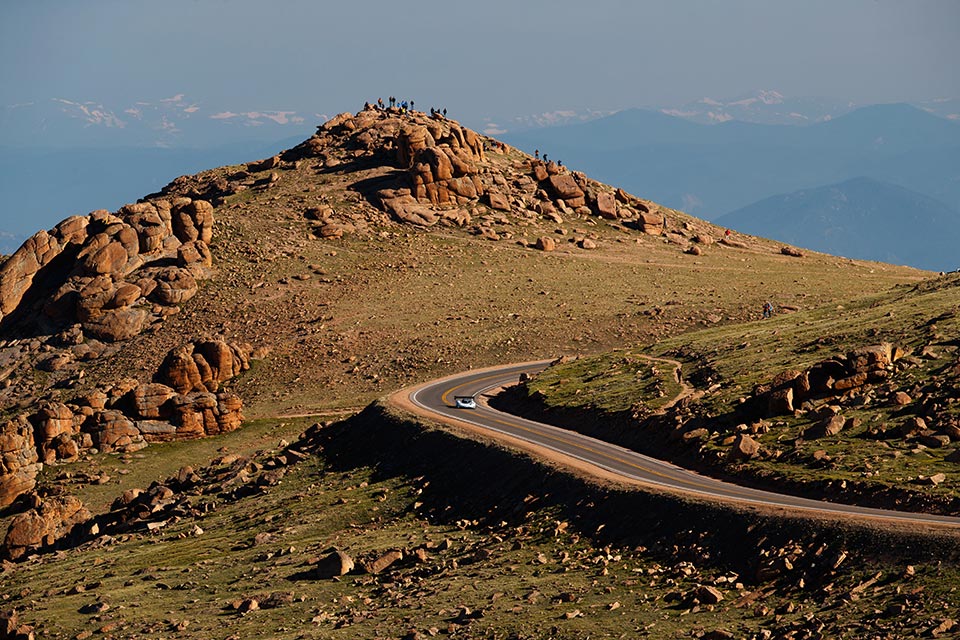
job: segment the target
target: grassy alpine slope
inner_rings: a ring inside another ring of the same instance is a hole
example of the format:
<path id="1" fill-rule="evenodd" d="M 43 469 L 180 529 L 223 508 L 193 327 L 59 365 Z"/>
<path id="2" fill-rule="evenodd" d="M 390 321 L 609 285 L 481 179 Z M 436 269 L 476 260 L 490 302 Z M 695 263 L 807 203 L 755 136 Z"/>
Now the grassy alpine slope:
<path id="1" fill-rule="evenodd" d="M 954 429 L 960 412 L 957 401 L 960 274 L 949 275 L 809 311 L 687 333 L 650 344 L 558 364 L 531 381 L 522 394 L 555 415 L 595 416 L 594 434 L 604 438 L 603 425 L 610 425 L 608 437 L 655 450 L 660 454 L 729 475 L 840 500 L 870 501 L 885 506 L 956 513 L 960 499 L 960 486 L 957 482 L 960 433 Z M 887 375 L 871 384 L 817 394 L 790 410 L 774 411 L 763 405 L 764 392 L 783 371 L 797 372 L 879 342 L 895 345 L 904 355 L 887 366 Z M 649 356 L 676 359 L 696 394 L 667 416 L 653 415 L 675 384 L 672 368 L 647 361 Z M 846 419 L 839 433 L 819 435 L 815 426 L 833 412 Z M 750 457 L 731 454 L 737 434 L 746 434 L 760 446 Z"/>
<path id="2" fill-rule="evenodd" d="M 647 344 L 639 353 L 681 360 L 688 379 L 698 367 L 728 387 L 742 368 L 741 395 L 764 376 L 745 355 L 761 347 L 776 355 L 764 372 L 820 357 L 790 352 L 794 331 L 811 343 L 830 324 L 873 311 L 861 296 L 896 297 L 931 275 L 917 270 L 815 254 L 788 256 L 777 243 L 738 234 L 722 243 L 723 229 L 625 194 L 616 206 L 664 216 L 664 228 L 644 234 L 633 215 L 607 219 L 586 208 L 554 207 L 555 196 L 536 184 L 531 158 L 487 138 L 475 174 L 487 189 L 506 196 L 507 210 L 494 208 L 488 195 L 457 205 L 470 216 L 424 226 L 382 211 L 378 189 L 407 178 L 397 159 L 397 133 L 406 125 L 433 126 L 424 115 L 367 114 L 342 118 L 294 151 L 267 164 L 220 168 L 174 181 L 162 196 L 209 197 L 215 201 L 212 249 L 214 268 L 197 293 L 158 327 L 118 344 L 111 356 L 76 364 L 81 370 L 44 372 L 20 363 L 3 395 L 6 412 L 23 411 L 39 397 L 63 401 L 128 376 L 145 383 L 168 351 L 189 340 L 213 335 L 253 347 L 252 368 L 224 385 L 244 400 L 245 427 L 217 438 L 155 445 L 133 454 L 84 453 L 79 462 L 47 465 L 40 478 L 39 495 L 74 494 L 104 523 L 99 534 L 3 567 L 0 582 L 5 604 L 42 637 L 147 637 L 394 637 L 441 634 L 463 637 L 689 636 L 725 629 L 744 637 L 830 632 L 919 633 L 945 624 L 942 606 L 959 581 L 952 565 L 850 551 L 870 545 L 842 535 L 821 543 L 815 532 L 733 516 L 730 532 L 756 532 L 745 551 L 713 538 L 710 523 L 677 522 L 672 503 L 597 487 L 501 450 L 442 435 L 440 446 L 413 446 L 421 437 L 410 423 L 376 413 L 303 433 L 317 418 L 328 424 L 405 385 L 474 367 L 562 355 L 585 356 Z M 645 398 L 653 411 L 677 389 L 645 360 L 626 381 L 613 377 L 602 357 L 576 360 L 555 391 L 615 413 Z M 313 570 L 332 544 L 364 563 L 399 548 L 406 559 L 378 573 L 358 569 L 332 581 Z M 135 518 L 114 500 L 132 488 L 157 501 Z M 704 340 L 718 336 L 712 361 L 678 352 L 685 338 Z M 766 299 L 801 311 L 761 323 L 754 320 Z M 719 412 L 728 402 L 712 391 L 699 401 Z M 626 501 L 638 521 L 601 507 Z M 496 479 L 490 489 L 461 479 L 466 476 Z M 760 339 L 774 330 L 785 338 L 779 346 Z M 587 191 L 614 192 L 583 177 Z M 554 239 L 552 252 L 536 248 L 541 238 Z M 601 532 L 625 529 L 641 533 L 606 537 Z M 828 555 L 837 568 L 813 570 Z"/>

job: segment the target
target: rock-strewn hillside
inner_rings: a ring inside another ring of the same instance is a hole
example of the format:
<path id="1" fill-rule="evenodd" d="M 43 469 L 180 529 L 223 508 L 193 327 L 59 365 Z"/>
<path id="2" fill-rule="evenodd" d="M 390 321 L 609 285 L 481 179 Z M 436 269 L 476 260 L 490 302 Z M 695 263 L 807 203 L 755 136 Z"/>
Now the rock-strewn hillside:
<path id="1" fill-rule="evenodd" d="M 355 635 L 442 633 L 497 635 L 523 614 L 533 635 L 561 621 L 555 634 L 617 630 L 689 623 L 683 615 L 726 602 L 703 628 L 717 628 L 751 610 L 751 630 L 825 629 L 801 607 L 824 600 L 803 586 L 770 599 L 768 577 L 746 580 L 714 554 L 710 527 L 661 520 L 662 526 L 605 525 L 624 511 L 648 518 L 645 508 L 617 508 L 588 483 L 573 501 L 544 481 L 540 467 L 517 476 L 501 467 L 512 457 L 480 444 L 429 436 L 412 448 L 417 432 L 377 418 L 376 430 L 353 420 L 330 429 L 330 416 L 348 414 L 400 386 L 473 367 L 650 343 L 700 327 L 730 331 L 764 331 L 768 325 L 732 325 L 755 318 L 764 299 L 793 310 L 836 305 L 853 295 L 925 277 L 917 271 L 814 254 L 723 230 L 481 136 L 444 117 L 367 108 L 326 122 L 305 142 L 274 157 L 179 178 L 137 204 L 68 221 L 38 234 L 0 268 L 0 432 L 3 551 L 0 591 L 12 594 L 0 621 L 12 633 L 83 638 L 92 633 L 199 635 L 226 628 L 245 638 L 283 627 L 285 633 L 332 633 L 350 624 Z M 834 574 L 821 572 L 823 545 L 764 547 L 757 562 L 778 571 L 776 589 L 826 575 L 838 606 L 875 583 L 855 571 L 835 590 Z M 630 530 L 628 555 L 596 536 Z M 939 612 L 920 627 L 942 629 L 941 597 L 923 599 Z M 501 481 L 495 492 L 474 482 L 489 470 Z M 528 580 L 549 595 L 533 592 L 501 597 Z M 665 531 L 682 531 L 673 551 L 657 540 Z M 456 592 L 470 605 L 452 613 L 447 607 Z M 920 616 L 925 606 L 917 599 L 901 610 Z M 567 512 L 586 519 L 584 528 L 568 526 Z M 638 574 L 651 581 L 641 596 L 634 588 Z M 648 496 L 623 494 L 631 505 L 649 503 Z M 303 430 L 319 413 L 328 427 Z M 328 552 L 332 539 L 342 541 L 348 553 Z M 899 586 L 860 603 L 869 608 Z M 431 459 L 437 450 L 445 457 L 441 474 Z M 341 433 L 339 454 L 326 436 Z M 759 548 L 767 536 L 750 526 Z M 921 567 L 921 587 L 935 579 Z M 698 568 L 711 557 L 718 569 Z"/>
<path id="2" fill-rule="evenodd" d="M 315 236 L 335 240 L 347 234 L 369 232 L 371 225 L 397 223 L 426 228 L 438 224 L 469 228 L 471 232 L 496 241 L 511 234 L 493 230 L 488 220 L 473 220 L 485 210 L 562 223 L 564 216 L 632 221 L 640 231 L 659 234 L 668 228 L 666 218 L 651 204 L 569 172 L 557 164 L 528 159 L 511 165 L 511 172 L 494 171 L 484 163 L 487 146 L 500 155 L 507 149 L 448 119 L 369 108 L 356 115 L 342 114 L 322 125 L 315 136 L 283 155 L 256 162 L 224 176 L 204 179 L 181 178 L 140 203 L 128 205 L 113 214 L 103 210 L 69 218 L 50 231 L 39 231 L 0 267 L 0 311 L 6 335 L 14 336 L 0 355 L 8 365 L 4 401 L 28 410 L 4 423 L 6 465 L 0 476 L 0 506 L 5 506 L 31 487 L 41 463 L 72 460 L 85 451 L 134 450 L 150 441 L 217 433 L 238 427 L 242 402 L 236 394 L 214 395 L 221 370 L 227 371 L 224 381 L 246 369 L 250 349 L 219 342 L 188 343 L 172 350 L 151 383 L 126 377 L 66 402 L 50 393 L 50 386 L 78 386 L 76 376 L 39 389 L 41 396 L 23 403 L 26 388 L 12 383 L 12 371 L 25 363 L 45 372 L 83 374 L 80 364 L 117 353 L 117 343 L 131 340 L 144 331 L 161 332 L 163 321 L 198 293 L 198 283 L 212 272 L 213 205 L 249 189 L 268 189 L 280 180 L 275 168 L 298 168 L 309 159 L 338 172 L 365 165 L 389 167 L 394 171 L 356 187 L 374 208 L 357 215 L 325 206 L 308 208 L 304 216 L 316 221 Z M 553 251 L 556 242 L 546 236 L 535 241 L 536 248 Z M 596 244 L 582 237 L 579 246 L 589 248 Z M 205 388 L 200 371 L 213 383 Z M 185 373 L 183 363 L 192 364 L 193 372 Z"/>
<path id="3" fill-rule="evenodd" d="M 34 504 L 29 494 L 44 464 L 59 464 L 110 451 L 130 452 L 152 441 L 180 440 L 232 431 L 240 425 L 245 403 L 257 416 L 352 405 L 404 384 L 448 371 L 510 359 L 529 359 L 559 350 L 577 352 L 750 316 L 749 310 L 779 279 L 763 284 L 767 267 L 776 266 L 787 280 L 810 276 L 826 285 L 792 294 L 797 302 L 829 300 L 849 284 L 831 279 L 837 267 L 847 270 L 849 282 L 886 283 L 917 277 L 912 271 L 880 269 L 792 251 L 759 239 L 724 235 L 714 226 L 592 180 L 559 164 L 532 158 L 438 115 L 367 109 L 334 117 L 305 142 L 274 157 L 176 179 L 159 192 L 115 212 L 97 211 L 37 233 L 0 267 L 0 362 L 3 466 L 0 470 L 0 506 Z M 743 294 L 725 283 L 743 277 L 750 292 Z"/>

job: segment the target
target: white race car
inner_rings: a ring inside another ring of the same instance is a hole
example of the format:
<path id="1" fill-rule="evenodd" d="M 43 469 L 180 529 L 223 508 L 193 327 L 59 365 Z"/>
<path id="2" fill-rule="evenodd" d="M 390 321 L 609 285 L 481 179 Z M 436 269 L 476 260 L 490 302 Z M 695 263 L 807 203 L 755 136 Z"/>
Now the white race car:
<path id="1" fill-rule="evenodd" d="M 454 400 L 456 408 L 467 409 L 475 409 L 477 405 L 474 396 L 455 396 Z"/>

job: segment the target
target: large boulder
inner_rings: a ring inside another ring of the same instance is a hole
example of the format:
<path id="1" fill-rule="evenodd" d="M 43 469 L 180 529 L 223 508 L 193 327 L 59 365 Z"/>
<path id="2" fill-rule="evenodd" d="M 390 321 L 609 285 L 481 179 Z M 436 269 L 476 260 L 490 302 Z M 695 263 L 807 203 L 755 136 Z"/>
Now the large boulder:
<path id="1" fill-rule="evenodd" d="M 126 220 L 129 225 L 136 230 L 139 240 L 139 250 L 141 254 L 154 254 L 163 250 L 164 238 L 172 234 L 172 229 L 170 225 L 169 207 L 159 208 L 155 202 L 143 202 L 139 203 L 126 205 L 118 211 L 118 216 Z M 166 213 L 165 218 L 161 212 Z"/>
<path id="2" fill-rule="evenodd" d="M 542 236 L 536 239 L 534 247 L 542 251 L 549 252 L 554 251 L 556 247 L 556 244 L 552 237 L 546 236 Z"/>
<path id="3" fill-rule="evenodd" d="M 417 154 L 429 146 L 433 146 L 435 142 L 425 126 L 409 125 L 404 127 L 399 131 L 397 148 L 399 165 L 403 168 L 412 168 Z"/>
<path id="4" fill-rule="evenodd" d="M 488 205 L 493 209 L 505 211 L 510 211 L 511 209 L 509 199 L 503 194 L 498 191 L 491 190 L 487 192 Z"/>
<path id="5" fill-rule="evenodd" d="M 206 243 L 200 240 L 195 240 L 182 244 L 177 251 L 177 260 L 178 266 L 184 267 L 188 267 L 192 265 L 198 265 L 204 267 L 212 266 L 212 254 Z"/>
<path id="6" fill-rule="evenodd" d="M 170 267 L 162 270 L 156 277 L 156 287 L 149 297 L 160 304 L 169 306 L 181 304 L 194 296 L 198 290 L 198 283 L 189 270 L 175 267 Z"/>
<path id="7" fill-rule="evenodd" d="M 168 353 L 154 377 L 154 381 L 169 386 L 181 394 L 205 388 L 196 363 L 193 359 L 194 344 L 190 343 L 173 349 Z"/>
<path id="8" fill-rule="evenodd" d="M 847 354 L 847 360 L 851 373 L 868 372 L 886 368 L 902 355 L 902 350 L 889 343 L 880 343 L 882 344 L 868 346 L 859 348 Z"/>
<path id="9" fill-rule="evenodd" d="M 133 402 L 134 410 L 138 419 L 145 420 L 168 418 L 171 414 L 171 408 L 167 403 L 178 394 L 174 389 L 166 385 L 158 383 L 139 384 L 133 392 Z"/>
<path id="10" fill-rule="evenodd" d="M 750 436 L 746 434 L 738 434 L 735 439 L 728 453 L 728 458 L 733 461 L 747 460 L 756 456 L 760 450 L 760 444 Z"/>
<path id="11" fill-rule="evenodd" d="M 196 392 L 175 397 L 172 401 L 173 409 L 172 423 L 177 427 L 176 436 L 178 440 L 191 439 L 231 432 L 240 426 L 243 420 L 242 409 L 242 401 L 239 396 L 231 392 L 221 392 L 216 394 L 205 392 Z"/>
<path id="12" fill-rule="evenodd" d="M 80 264 L 87 274 L 94 276 L 99 275 L 120 273 L 127 264 L 129 257 L 123 245 L 117 241 L 107 241 L 101 246 L 80 255 Z"/>
<path id="13" fill-rule="evenodd" d="M 0 266 L 0 317 L 5 317 L 14 311 L 20 303 L 27 290 L 31 287 L 34 277 L 41 269 L 49 264 L 59 255 L 63 248 L 58 238 L 45 231 L 41 231 L 26 240 L 18 250 Z"/>
<path id="14" fill-rule="evenodd" d="M 386 197 L 381 200 L 384 209 L 401 221 L 419 226 L 432 226 L 440 219 L 438 213 L 426 206 L 421 204 L 411 195 L 397 195 L 389 194 L 393 197 Z"/>
<path id="15" fill-rule="evenodd" d="M 209 391 L 216 392 L 219 384 L 239 375 L 249 369 L 249 348 L 221 340 L 209 340 L 195 343 L 194 360 L 200 364 L 201 360 L 205 363 L 209 372 L 209 381 L 203 374 L 204 384 Z"/>
<path id="16" fill-rule="evenodd" d="M 318 561 L 314 567 L 314 572 L 317 578 L 333 578 L 345 575 L 353 571 L 355 564 L 354 560 L 347 554 L 338 548 L 333 547 L 328 549 L 325 556 Z"/>
<path id="17" fill-rule="evenodd" d="M 414 168 L 418 174 L 424 176 L 427 183 L 438 182 L 448 180 L 454 177 L 454 166 L 451 160 L 452 154 L 449 149 L 445 149 L 436 147 L 429 147 L 419 151 L 416 156 L 416 160 Z"/>
<path id="18" fill-rule="evenodd" d="M 612 192 L 599 192 L 596 197 L 595 207 L 597 215 L 606 219 L 615 220 L 619 218 L 617 204 L 615 196 Z"/>
<path id="19" fill-rule="evenodd" d="M 129 307 L 127 308 L 105 310 L 96 316 L 87 320 L 82 324 L 84 331 L 92 337 L 110 342 L 127 340 L 139 334 L 147 323 L 150 315 L 146 309 Z"/>
<path id="20" fill-rule="evenodd" d="M 839 434 L 846 424 L 846 419 L 839 414 L 825 417 L 803 431 L 803 437 L 807 439 L 817 439 L 825 437 L 830 437 Z"/>
<path id="21" fill-rule="evenodd" d="M 782 415 L 794 412 L 794 391 L 793 386 L 772 390 L 768 397 L 768 415 Z"/>
<path id="22" fill-rule="evenodd" d="M 572 176 L 568 174 L 556 174 L 548 177 L 547 182 L 551 191 L 556 197 L 565 201 L 578 201 L 584 199 L 584 194 Z M 577 205 L 567 203 L 570 207 L 581 206 L 583 202 Z"/>
<path id="23" fill-rule="evenodd" d="M 171 210 L 171 217 L 173 234 L 183 243 L 199 240 L 209 245 L 212 239 L 213 223 L 213 207 L 209 202 L 202 200 L 191 200 L 187 198 L 178 198 L 173 203 Z"/>

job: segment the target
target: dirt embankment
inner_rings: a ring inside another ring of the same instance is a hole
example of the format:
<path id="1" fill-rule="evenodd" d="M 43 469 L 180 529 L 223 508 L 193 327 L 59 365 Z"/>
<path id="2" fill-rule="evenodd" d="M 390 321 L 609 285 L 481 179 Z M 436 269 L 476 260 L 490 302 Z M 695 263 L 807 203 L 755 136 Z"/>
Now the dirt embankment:
<path id="1" fill-rule="evenodd" d="M 792 564 L 811 568 L 806 583 L 816 585 L 826 555 L 846 555 L 854 548 L 859 556 L 852 564 L 894 559 L 894 563 L 929 562 L 934 558 L 956 562 L 956 536 L 949 533 L 926 533 L 904 530 L 881 530 L 838 521 L 816 521 L 729 507 L 663 494 L 650 493 L 596 482 L 480 437 L 421 422 L 419 418 L 377 402 L 350 420 L 322 430 L 316 435 L 329 462 L 335 467 L 373 466 L 384 476 L 407 475 L 427 480 L 421 499 L 431 518 L 441 521 L 475 520 L 522 522 L 528 512 L 548 508 L 598 544 L 641 546 L 674 559 L 685 554 L 735 570 L 744 576 L 763 576 L 765 563 L 782 548 L 803 547 Z"/>
<path id="2" fill-rule="evenodd" d="M 702 455 L 700 448 L 684 441 L 681 430 L 710 425 L 698 423 L 696 418 L 678 421 L 674 406 L 663 412 L 637 417 L 624 413 L 608 413 L 597 410 L 571 409 L 548 406 L 538 394 L 532 393 L 522 384 L 508 389 L 491 400 L 491 406 L 516 415 L 571 430 L 684 466 L 702 473 L 751 487 L 827 501 L 849 502 L 871 507 L 950 515 L 956 512 L 956 501 L 912 490 L 908 487 L 881 487 L 873 484 L 850 481 L 839 483 L 827 479 L 806 481 L 789 478 L 772 471 L 742 466 L 731 468 L 728 461 Z"/>

